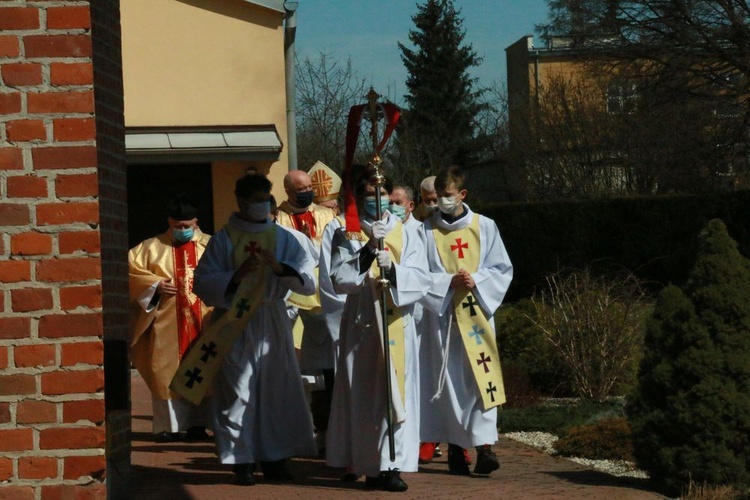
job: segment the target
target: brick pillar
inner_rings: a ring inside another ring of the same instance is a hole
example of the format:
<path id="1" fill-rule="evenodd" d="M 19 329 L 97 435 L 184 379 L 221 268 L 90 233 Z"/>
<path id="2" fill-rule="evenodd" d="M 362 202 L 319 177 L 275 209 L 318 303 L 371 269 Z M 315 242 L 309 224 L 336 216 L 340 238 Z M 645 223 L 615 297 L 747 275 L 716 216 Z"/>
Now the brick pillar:
<path id="1" fill-rule="evenodd" d="M 126 488 L 129 458 L 129 411 L 127 365 L 127 306 L 125 177 L 118 1 L 76 2 L 54 1 L 41 2 L 0 2 L 0 284 L 0 498 L 94 498 L 121 497 Z M 105 370 L 107 387 L 120 393 L 105 402 Z"/>

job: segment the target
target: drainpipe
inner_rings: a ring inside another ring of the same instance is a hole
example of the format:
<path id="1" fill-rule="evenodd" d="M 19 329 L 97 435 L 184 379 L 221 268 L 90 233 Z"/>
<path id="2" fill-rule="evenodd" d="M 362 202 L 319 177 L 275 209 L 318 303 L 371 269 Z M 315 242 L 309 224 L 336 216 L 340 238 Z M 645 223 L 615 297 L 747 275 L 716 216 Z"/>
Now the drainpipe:
<path id="1" fill-rule="evenodd" d="M 297 21 L 296 10 L 298 6 L 298 2 L 285 2 L 284 7 L 286 12 L 285 17 L 284 39 L 285 57 L 285 75 L 287 112 L 288 170 L 298 170 L 297 159 L 296 120 L 295 89 L 295 40 Z"/>

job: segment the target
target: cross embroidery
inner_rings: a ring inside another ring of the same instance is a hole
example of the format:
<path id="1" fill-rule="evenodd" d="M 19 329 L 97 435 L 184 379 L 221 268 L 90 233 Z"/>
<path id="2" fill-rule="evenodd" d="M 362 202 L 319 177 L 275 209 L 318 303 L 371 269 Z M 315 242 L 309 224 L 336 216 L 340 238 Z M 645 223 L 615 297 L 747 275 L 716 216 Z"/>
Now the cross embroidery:
<path id="1" fill-rule="evenodd" d="M 472 325 L 472 330 L 467 334 L 471 337 L 474 337 L 475 342 L 476 340 L 476 345 L 481 345 L 483 340 L 479 337 L 485 333 L 485 329 L 481 329 L 476 325 Z"/>
<path id="2" fill-rule="evenodd" d="M 217 345 L 213 341 L 208 344 L 201 344 L 201 350 L 205 352 L 200 358 L 203 363 L 207 363 L 210 357 L 215 358 L 218 354 L 216 350 Z"/>
<path id="3" fill-rule="evenodd" d="M 491 402 L 495 402 L 495 398 L 494 394 L 497 390 L 497 387 L 493 386 L 491 380 L 488 384 L 488 389 L 487 387 L 486 392 L 490 395 L 491 399 Z"/>
<path id="4" fill-rule="evenodd" d="M 252 241 L 248 243 L 250 244 L 245 245 L 244 250 L 245 253 L 249 253 L 252 255 L 256 255 L 260 253 L 261 249 L 257 241 Z"/>
<path id="5" fill-rule="evenodd" d="M 185 385 L 191 389 L 196 382 L 200 384 L 203 380 L 202 375 L 200 377 L 201 369 L 196 367 L 193 372 L 189 370 L 184 374 L 189 378 Z"/>
<path id="6" fill-rule="evenodd" d="M 462 302 L 463 309 L 470 308 L 470 316 L 472 317 L 477 315 L 475 308 L 475 306 L 479 304 L 474 300 L 474 299 L 473 295 L 468 295 L 465 302 Z"/>
<path id="7" fill-rule="evenodd" d="M 242 298 L 237 304 L 236 306 L 237 310 L 236 314 L 236 318 L 241 318 L 246 311 L 247 313 L 250 309 L 250 307 L 248 299 L 244 298 Z"/>
<path id="8" fill-rule="evenodd" d="M 489 373 L 489 367 L 487 366 L 490 361 L 491 363 L 491 358 L 492 357 L 488 356 L 485 357 L 485 353 L 481 351 L 480 356 L 480 358 L 476 359 L 477 366 L 478 365 L 483 365 L 484 371 L 485 373 Z"/>
<path id="9" fill-rule="evenodd" d="M 330 192 L 333 187 L 333 183 L 332 179 L 325 171 L 321 170 L 316 170 L 313 174 L 311 178 L 313 190 L 318 193 L 322 196 L 327 196 Z"/>
<path id="10" fill-rule="evenodd" d="M 459 259 L 463 259 L 464 258 L 464 254 L 463 249 L 467 249 L 468 251 L 468 242 L 462 242 L 462 238 L 456 238 L 456 243 L 455 245 L 451 245 L 451 251 L 457 250 Z"/>

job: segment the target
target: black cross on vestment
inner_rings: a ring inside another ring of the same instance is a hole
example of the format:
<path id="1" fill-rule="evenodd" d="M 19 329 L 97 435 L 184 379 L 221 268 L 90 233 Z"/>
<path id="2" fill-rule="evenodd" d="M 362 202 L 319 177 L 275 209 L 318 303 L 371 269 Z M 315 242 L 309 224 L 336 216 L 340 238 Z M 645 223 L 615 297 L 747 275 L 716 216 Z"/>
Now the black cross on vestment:
<path id="1" fill-rule="evenodd" d="M 205 343 L 201 345 L 201 350 L 205 352 L 200 358 L 202 362 L 207 363 L 210 357 L 214 357 L 215 358 L 218 354 L 216 350 L 217 346 L 214 342 L 210 342 L 209 344 L 205 344 Z"/>
<path id="2" fill-rule="evenodd" d="M 491 362 L 491 358 L 492 357 L 488 356 L 485 357 L 485 353 L 481 351 L 480 356 L 480 358 L 476 359 L 477 366 L 478 365 L 483 365 L 484 371 L 486 374 L 490 371 L 488 367 L 488 363 Z"/>
<path id="3" fill-rule="evenodd" d="M 189 378 L 185 385 L 191 389 L 196 382 L 200 384 L 203 380 L 202 375 L 200 377 L 201 369 L 196 367 L 193 371 L 189 370 L 184 374 Z"/>
<path id="4" fill-rule="evenodd" d="M 491 397 L 491 401 L 494 402 L 495 398 L 494 394 L 497 390 L 497 387 L 493 386 L 491 380 L 488 384 L 488 389 L 487 387 L 486 391 Z"/>
<path id="5" fill-rule="evenodd" d="M 249 311 L 250 307 L 248 299 L 244 298 L 243 298 L 237 303 L 236 307 L 237 309 L 236 318 L 240 318 L 242 317 L 244 313 Z"/>
<path id="6" fill-rule="evenodd" d="M 470 315 L 471 317 L 476 316 L 476 312 L 475 308 L 478 304 L 474 299 L 473 295 L 468 295 L 465 302 L 461 302 L 464 309 L 466 308 L 470 308 Z"/>

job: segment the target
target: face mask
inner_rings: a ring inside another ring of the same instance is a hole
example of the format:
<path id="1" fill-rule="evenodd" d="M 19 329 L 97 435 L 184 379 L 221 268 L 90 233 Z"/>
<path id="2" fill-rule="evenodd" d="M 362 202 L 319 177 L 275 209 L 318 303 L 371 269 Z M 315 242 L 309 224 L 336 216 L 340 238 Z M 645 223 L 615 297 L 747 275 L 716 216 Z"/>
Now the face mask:
<path id="1" fill-rule="evenodd" d="M 172 228 L 172 234 L 176 241 L 183 242 L 183 243 L 191 240 L 194 234 L 194 228 L 190 227 L 188 228 Z"/>
<path id="2" fill-rule="evenodd" d="M 305 208 L 311 205 L 313 201 L 314 195 L 314 191 L 308 191 L 304 192 L 299 192 L 295 194 L 296 202 L 299 207 Z"/>
<path id="3" fill-rule="evenodd" d="M 377 211 L 376 196 L 369 196 L 365 198 L 364 205 L 365 214 L 374 219 L 377 217 Z M 388 196 L 381 196 L 380 205 L 381 209 L 381 213 L 389 209 L 390 202 Z"/>
<path id="4" fill-rule="evenodd" d="M 439 197 L 437 204 L 441 212 L 445 214 L 450 215 L 454 213 L 459 205 L 456 202 L 456 197 Z"/>
<path id="5" fill-rule="evenodd" d="M 240 204 L 240 209 L 242 214 L 248 219 L 252 221 L 261 221 L 270 218 L 270 201 L 251 203 L 241 199 Z"/>
<path id="6" fill-rule="evenodd" d="M 423 204 L 424 207 L 427 213 L 430 214 L 435 213 L 438 209 L 438 205 L 436 204 Z"/>
<path id="7" fill-rule="evenodd" d="M 389 211 L 398 217 L 403 221 L 405 220 L 406 216 L 406 211 L 405 207 L 394 204 L 390 205 Z"/>

